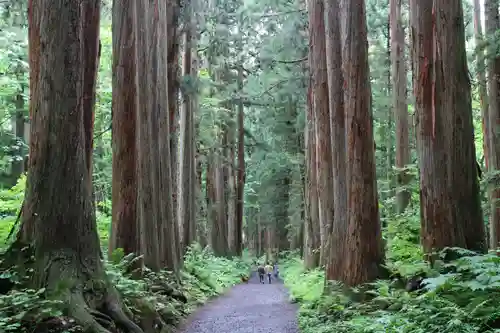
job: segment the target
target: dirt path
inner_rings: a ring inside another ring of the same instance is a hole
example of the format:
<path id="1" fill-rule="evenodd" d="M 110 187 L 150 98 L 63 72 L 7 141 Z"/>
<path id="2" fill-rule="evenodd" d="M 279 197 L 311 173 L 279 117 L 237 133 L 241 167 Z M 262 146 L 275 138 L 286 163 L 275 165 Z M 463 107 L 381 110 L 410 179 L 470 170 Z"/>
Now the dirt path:
<path id="1" fill-rule="evenodd" d="M 249 283 L 236 286 L 225 295 L 215 300 L 203 307 L 189 318 L 184 327 L 180 329 L 180 333 L 298 333 L 296 318 L 296 307 L 289 302 L 288 294 L 283 284 L 276 281 L 271 284 L 259 284 L 258 277 L 253 276 Z"/>

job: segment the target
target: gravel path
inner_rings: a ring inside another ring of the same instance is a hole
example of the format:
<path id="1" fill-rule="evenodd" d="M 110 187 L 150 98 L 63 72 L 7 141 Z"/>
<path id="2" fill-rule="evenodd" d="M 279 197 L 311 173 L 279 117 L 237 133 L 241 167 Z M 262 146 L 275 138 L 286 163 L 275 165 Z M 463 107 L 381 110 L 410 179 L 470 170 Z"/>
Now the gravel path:
<path id="1" fill-rule="evenodd" d="M 182 333 L 298 333 L 296 318 L 296 307 L 290 303 L 286 289 L 280 281 L 275 281 L 271 284 L 260 284 L 257 277 L 254 273 L 248 284 L 241 284 L 236 286 L 225 295 L 211 302 L 192 315 L 180 331 Z"/>

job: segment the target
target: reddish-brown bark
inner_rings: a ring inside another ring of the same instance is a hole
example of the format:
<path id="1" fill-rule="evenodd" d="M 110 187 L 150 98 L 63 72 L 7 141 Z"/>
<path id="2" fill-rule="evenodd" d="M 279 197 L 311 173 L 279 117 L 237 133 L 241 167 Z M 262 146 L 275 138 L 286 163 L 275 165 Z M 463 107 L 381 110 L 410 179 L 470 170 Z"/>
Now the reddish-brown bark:
<path id="1" fill-rule="evenodd" d="M 342 64 L 342 54 L 339 18 L 339 0 L 325 0 L 326 22 L 326 41 L 329 96 L 331 139 L 332 154 L 333 192 L 333 224 L 332 229 L 329 235 L 330 239 L 329 254 L 326 273 L 326 280 L 342 280 L 344 271 L 343 267 L 345 252 L 345 232 L 347 229 L 347 211 L 346 156 L 345 142 L 346 142 L 344 98 Z"/>
<path id="2" fill-rule="evenodd" d="M 320 258 L 321 263 L 324 264 L 328 255 L 327 247 L 329 234 L 333 220 L 333 202 L 332 191 L 333 187 L 332 176 L 332 161 L 329 104 L 325 38 L 324 7 L 323 0 L 312 0 L 310 3 L 309 14 L 310 18 L 309 35 L 311 51 L 311 64 L 313 104 L 313 108 L 315 115 L 316 154 L 317 184 L 321 245 Z"/>
<path id="3" fill-rule="evenodd" d="M 381 266 L 384 260 L 376 181 L 372 116 L 371 101 L 371 90 L 369 77 L 366 15 L 365 0 L 353 0 L 344 3 L 341 12 L 346 23 L 345 27 L 342 31 L 344 43 L 342 55 L 345 85 L 345 89 L 347 166 L 346 178 L 347 186 L 347 220 L 348 226 L 346 238 L 346 251 L 343 282 L 350 286 L 371 281 L 379 277 Z"/>
<path id="4" fill-rule="evenodd" d="M 116 291 L 106 283 L 99 287 L 93 282 L 106 280 L 103 263 L 100 257 L 100 247 L 93 202 L 92 171 L 89 154 L 92 148 L 92 124 L 94 104 L 87 101 L 95 99 L 95 84 L 97 69 L 98 48 L 93 46 L 98 44 L 99 0 L 80 1 L 39 1 L 37 11 L 39 22 L 39 39 L 35 38 L 35 43 L 40 42 L 38 67 L 34 70 L 38 74 L 31 80 L 37 80 L 36 89 L 32 96 L 35 100 L 32 116 L 31 137 L 36 154 L 32 154 L 26 194 L 27 206 L 31 208 L 29 217 L 34 225 L 35 270 L 33 278 L 36 288 L 46 288 L 61 297 L 68 315 L 72 317 L 88 331 L 103 333 L 109 332 L 92 317 L 98 311 L 102 311 L 120 326 L 131 332 L 142 333 L 141 329 L 131 322 L 121 310 Z M 72 281 L 73 288 L 61 291 L 60 281 Z M 95 286 L 90 290 L 85 287 L 91 284 Z M 89 17 L 97 17 L 96 22 Z"/>
<path id="5" fill-rule="evenodd" d="M 130 2 L 116 1 L 113 7 L 113 92 L 112 115 L 113 166 L 112 189 L 112 229 L 109 246 L 110 255 L 114 249 L 122 248 L 126 254 L 131 253 L 140 253 L 139 227 L 137 223 L 137 184 L 136 163 L 137 159 L 136 136 L 136 125 L 137 109 L 135 77 L 136 73 L 135 62 L 135 42 L 133 13 L 136 6 Z"/>
<path id="6" fill-rule="evenodd" d="M 499 9 L 499 0 L 485 0 L 485 21 L 486 33 L 490 39 L 488 47 L 488 60 L 487 64 L 488 70 L 489 105 L 488 124 L 487 131 L 488 129 L 489 159 L 489 167 L 488 171 L 495 174 L 500 168 L 500 134 L 499 130 L 500 120 L 500 57 L 497 53 L 497 46 L 495 36 L 500 28 Z M 490 248 L 497 248 L 500 241 L 500 207 L 499 203 L 500 197 L 500 182 L 498 175 L 496 175 L 490 185 L 490 202 L 491 206 L 490 225 Z"/>
<path id="7" fill-rule="evenodd" d="M 40 1 L 28 0 L 28 24 L 29 44 L 28 42 L 29 51 L 28 55 L 29 59 L 30 79 L 29 83 L 30 99 L 29 108 L 30 122 L 33 123 L 33 117 L 38 107 L 38 92 L 40 65 L 40 57 L 41 53 L 40 46 Z M 22 219 L 21 230 L 18 234 L 19 239 L 25 243 L 29 243 L 33 239 L 34 225 L 31 217 L 33 216 L 31 204 L 25 200 L 22 209 Z M 37 151 L 39 148 L 38 133 L 32 131 L 30 127 L 30 137 L 28 165 L 28 169 L 31 169 L 32 161 L 37 158 Z"/>
<path id="8" fill-rule="evenodd" d="M 448 1 L 440 0 L 411 0 L 411 18 L 416 105 L 418 146 L 420 166 L 422 241 L 426 254 L 449 246 L 455 246 L 478 250 L 484 250 L 484 229 L 479 199 L 479 190 L 473 133 L 470 88 L 466 59 L 462 4 L 459 0 Z"/>

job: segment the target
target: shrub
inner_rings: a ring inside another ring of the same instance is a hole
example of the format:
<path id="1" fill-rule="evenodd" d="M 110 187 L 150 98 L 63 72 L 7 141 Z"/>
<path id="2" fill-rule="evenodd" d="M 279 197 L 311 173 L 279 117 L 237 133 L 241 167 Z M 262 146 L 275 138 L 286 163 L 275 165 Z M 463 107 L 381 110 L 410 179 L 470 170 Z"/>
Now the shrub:
<path id="1" fill-rule="evenodd" d="M 421 293 L 409 293 L 392 285 L 390 281 L 377 281 L 369 285 L 370 289 L 366 292 L 371 296 L 369 301 L 357 302 L 347 296 L 340 285 L 334 285 L 331 292 L 326 295 L 318 291 L 323 285 L 323 275 L 320 270 L 304 271 L 300 259 L 290 257 L 284 264 L 283 275 L 294 299 L 300 302 L 299 323 L 303 333 L 315 332 L 386 333 L 465 333 L 480 332 L 489 333 L 498 332 L 500 327 L 500 258 L 494 253 L 478 256 L 463 249 L 463 257 L 441 267 L 446 272 L 424 280 L 425 288 Z"/>
<path id="2" fill-rule="evenodd" d="M 130 310 L 134 320 L 138 323 L 146 321 L 160 323 L 165 327 L 174 327 L 182 319 L 210 298 L 218 295 L 228 288 L 241 281 L 241 275 L 245 275 L 249 272 L 252 260 L 248 255 L 233 260 L 215 257 L 211 251 L 201 248 L 197 243 L 189 248 L 186 255 L 184 268 L 180 273 L 180 279 L 172 273 L 167 271 L 155 272 L 145 269 L 140 272 L 130 270 L 137 258 L 133 255 L 123 256 L 123 251 L 117 250 L 106 263 L 106 270 L 109 282 L 113 284 L 121 294 L 124 303 Z M 63 317 L 64 311 L 64 305 L 54 297 L 47 295 L 44 289 L 33 290 L 20 287 L 0 296 L 0 332 L 32 332 L 34 328 L 49 327 L 58 331 L 72 332 L 79 331 L 70 318 Z M 13 272 L 4 272 L 0 277 L 3 282 L 9 281 L 16 282 L 22 280 Z M 60 286 L 64 289 L 64 280 Z"/>

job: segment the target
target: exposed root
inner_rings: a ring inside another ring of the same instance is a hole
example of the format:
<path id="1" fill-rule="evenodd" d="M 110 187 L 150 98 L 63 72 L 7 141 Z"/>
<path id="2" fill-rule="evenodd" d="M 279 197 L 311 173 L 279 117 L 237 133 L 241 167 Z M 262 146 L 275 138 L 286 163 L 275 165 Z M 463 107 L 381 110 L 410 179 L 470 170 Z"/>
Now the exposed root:
<path id="1" fill-rule="evenodd" d="M 102 333 L 112 333 L 98 322 L 91 313 L 91 309 L 87 305 L 83 296 L 80 292 L 69 292 L 68 297 L 68 315 L 75 319 L 76 322 L 83 328 L 85 332 Z"/>
<path id="2" fill-rule="evenodd" d="M 116 332 L 117 325 L 125 333 L 144 333 L 142 329 L 131 321 L 125 313 L 117 291 L 106 279 L 104 269 L 100 261 L 90 256 L 84 260 L 75 253 L 63 250 L 45 256 L 43 262 L 43 270 L 38 269 L 38 282 L 40 286 L 46 286 L 49 290 L 59 290 L 60 281 L 71 283 L 66 288 L 62 296 L 67 306 L 67 315 L 73 318 L 77 324 L 83 328 L 85 332 L 106 333 Z"/>
<path id="3" fill-rule="evenodd" d="M 120 304 L 118 297 L 114 290 L 112 291 L 108 291 L 108 296 L 104 305 L 103 310 L 113 319 L 116 324 L 131 333 L 143 333 L 142 329 L 131 320 L 129 318 L 125 313 L 124 308 L 126 309 L 125 305 Z"/>
<path id="4" fill-rule="evenodd" d="M 142 329 L 131 320 L 127 316 L 123 310 L 121 305 L 117 299 L 113 300 L 115 297 L 108 297 L 100 309 L 93 309 L 88 306 L 82 293 L 77 291 L 68 292 L 68 315 L 75 319 L 75 320 L 86 332 L 105 333 L 112 333 L 115 324 L 126 332 L 131 333 L 144 333 Z"/>

